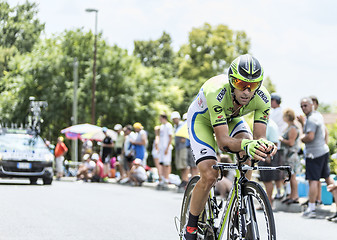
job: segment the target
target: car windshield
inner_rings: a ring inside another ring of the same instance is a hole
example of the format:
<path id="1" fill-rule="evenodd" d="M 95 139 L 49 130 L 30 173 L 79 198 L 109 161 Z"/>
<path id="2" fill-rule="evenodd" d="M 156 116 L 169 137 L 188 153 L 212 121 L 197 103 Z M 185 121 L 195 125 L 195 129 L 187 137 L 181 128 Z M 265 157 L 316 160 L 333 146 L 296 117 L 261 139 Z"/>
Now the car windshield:
<path id="1" fill-rule="evenodd" d="M 41 137 L 37 136 L 37 137 L 32 136 L 34 135 L 24 134 L 3 134 L 5 135 L 0 135 L 0 150 L 3 151 L 10 150 L 8 149 L 17 150 L 44 149 L 48 148 L 47 147 Z"/>

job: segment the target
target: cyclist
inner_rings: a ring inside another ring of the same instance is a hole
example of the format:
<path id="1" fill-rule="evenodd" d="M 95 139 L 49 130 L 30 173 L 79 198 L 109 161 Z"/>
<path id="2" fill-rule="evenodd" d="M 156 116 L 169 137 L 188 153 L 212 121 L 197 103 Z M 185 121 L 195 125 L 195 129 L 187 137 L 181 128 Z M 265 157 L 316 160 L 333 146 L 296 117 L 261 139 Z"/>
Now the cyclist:
<path id="1" fill-rule="evenodd" d="M 197 233 L 197 223 L 199 215 L 202 211 L 207 200 L 210 189 L 216 182 L 219 172 L 211 167 L 216 164 L 216 144 L 222 150 L 229 152 L 239 152 L 243 151 L 251 157 L 255 159 L 264 161 L 269 155 L 273 156 L 277 150 L 273 143 L 266 140 L 266 125 L 268 118 L 270 107 L 270 96 L 267 90 L 262 86 L 263 74 L 263 69 L 257 59 L 248 54 L 237 57 L 231 64 L 228 71 L 228 78 L 224 74 L 213 77 L 204 83 L 197 96 L 191 104 L 188 111 L 187 123 L 191 144 L 191 148 L 197 165 L 200 172 L 200 179 L 194 188 L 190 206 L 189 218 L 186 226 L 184 230 L 183 239 L 196 239 Z M 253 135 L 251 132 L 248 125 L 241 116 L 254 112 Z"/>

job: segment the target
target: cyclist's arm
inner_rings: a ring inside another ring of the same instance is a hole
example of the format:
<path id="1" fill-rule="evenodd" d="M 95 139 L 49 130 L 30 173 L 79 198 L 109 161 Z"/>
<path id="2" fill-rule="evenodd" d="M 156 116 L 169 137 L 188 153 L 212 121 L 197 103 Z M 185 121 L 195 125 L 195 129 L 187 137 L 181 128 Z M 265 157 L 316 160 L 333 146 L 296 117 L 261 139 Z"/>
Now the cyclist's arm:
<path id="1" fill-rule="evenodd" d="M 225 148 L 229 149 L 232 152 L 237 152 L 241 151 L 241 139 L 239 139 L 233 138 L 228 135 L 229 130 L 228 129 L 228 125 L 226 124 L 222 124 L 224 125 L 219 125 L 214 127 L 214 131 L 218 146 L 222 151 Z"/>
<path id="2" fill-rule="evenodd" d="M 257 140 L 262 138 L 267 140 L 266 135 L 266 127 L 267 127 L 265 123 L 259 122 L 255 122 L 253 128 L 253 138 Z M 277 150 L 277 147 L 274 145 L 269 145 L 265 152 L 269 152 L 272 151 L 270 155 L 272 156 L 276 154 Z"/>

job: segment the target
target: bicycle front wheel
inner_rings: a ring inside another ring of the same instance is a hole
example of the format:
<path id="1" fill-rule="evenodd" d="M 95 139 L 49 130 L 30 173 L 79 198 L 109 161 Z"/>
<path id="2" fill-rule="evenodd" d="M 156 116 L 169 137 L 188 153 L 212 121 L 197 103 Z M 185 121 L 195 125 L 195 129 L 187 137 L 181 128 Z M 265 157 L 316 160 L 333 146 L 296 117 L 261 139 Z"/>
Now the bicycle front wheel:
<path id="1" fill-rule="evenodd" d="M 210 225 L 209 220 L 210 219 L 212 214 L 211 203 L 210 198 L 209 198 L 206 203 L 205 207 L 201 214 L 199 215 L 198 226 L 198 238 L 196 239 L 214 240 L 215 238 L 213 230 L 213 227 Z M 190 179 L 190 180 L 186 188 L 183 199 L 180 218 L 180 239 L 184 233 L 184 229 L 188 221 L 190 209 L 191 200 L 194 188 L 200 178 L 199 176 L 195 176 Z"/>
<path id="2" fill-rule="evenodd" d="M 242 194 L 242 209 L 241 214 L 239 214 L 238 203 L 237 197 L 235 197 L 232 204 L 230 209 L 228 226 L 227 231 L 227 239 L 240 239 L 240 234 L 244 239 L 251 240 L 255 240 L 259 239 L 264 240 L 266 239 L 271 240 L 276 240 L 276 235 L 275 224 L 272 209 L 266 194 L 262 187 L 258 184 L 254 182 L 249 181 L 243 185 Z M 241 229 L 239 226 L 239 216 L 241 216 Z"/>

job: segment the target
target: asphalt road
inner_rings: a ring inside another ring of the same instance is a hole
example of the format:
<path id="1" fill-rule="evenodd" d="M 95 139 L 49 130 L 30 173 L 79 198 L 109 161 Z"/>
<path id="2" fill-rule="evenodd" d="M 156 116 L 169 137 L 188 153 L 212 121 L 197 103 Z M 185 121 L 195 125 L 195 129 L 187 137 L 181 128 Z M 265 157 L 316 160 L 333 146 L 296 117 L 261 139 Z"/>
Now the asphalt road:
<path id="1" fill-rule="evenodd" d="M 27 180 L 10 180 L 0 179 L 0 240 L 68 240 L 90 239 L 101 240 L 137 240 L 160 240 L 179 239 L 174 224 L 174 217 L 179 215 L 182 195 L 171 191 L 157 191 L 152 188 L 123 186 L 116 184 L 69 182 L 53 182 L 52 186 L 34 185 L 29 185 Z M 306 240 L 337 239 L 337 223 L 331 223 L 323 219 L 303 219 L 299 213 L 275 212 L 278 239 L 283 240 Z"/>

